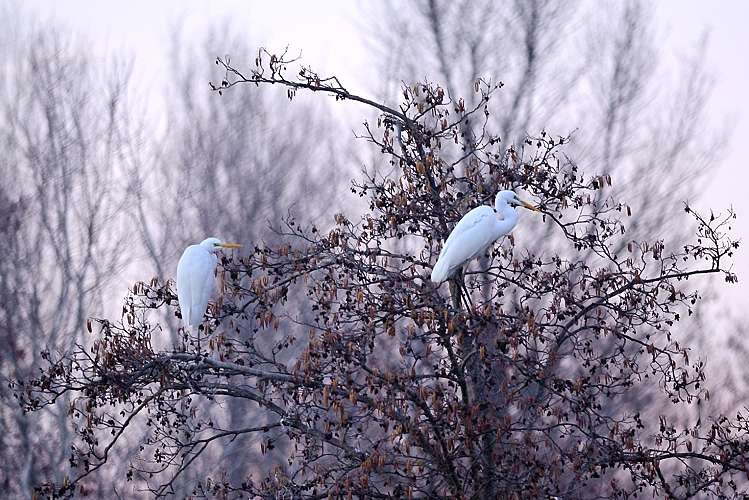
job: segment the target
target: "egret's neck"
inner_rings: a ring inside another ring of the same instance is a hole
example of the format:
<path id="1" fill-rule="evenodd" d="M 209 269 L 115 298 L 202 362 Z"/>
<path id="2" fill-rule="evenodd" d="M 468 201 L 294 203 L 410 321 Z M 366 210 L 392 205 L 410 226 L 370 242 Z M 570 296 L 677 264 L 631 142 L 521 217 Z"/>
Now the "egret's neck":
<path id="1" fill-rule="evenodd" d="M 503 201 L 498 201 L 495 205 L 495 209 L 497 213 L 497 230 L 503 234 L 509 233 L 515 226 L 518 220 L 518 213 L 514 207 Z"/>

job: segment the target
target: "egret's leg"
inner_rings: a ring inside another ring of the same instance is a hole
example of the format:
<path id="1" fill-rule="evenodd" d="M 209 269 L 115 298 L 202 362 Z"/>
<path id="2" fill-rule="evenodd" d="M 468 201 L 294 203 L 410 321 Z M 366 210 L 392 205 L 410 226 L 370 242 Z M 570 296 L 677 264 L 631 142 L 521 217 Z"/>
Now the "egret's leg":
<path id="1" fill-rule="evenodd" d="M 466 305 L 466 301 L 461 283 L 461 274 L 460 269 L 454 273 L 450 279 L 450 291 L 453 298 L 453 305 L 457 310 Z"/>
<path id="2" fill-rule="evenodd" d="M 473 310 L 473 305 L 467 288 L 465 284 L 464 277 L 464 273 L 465 267 L 459 269 L 456 273 L 454 278 L 457 290 L 461 299 L 461 300 L 468 311 Z"/>
<path id="3" fill-rule="evenodd" d="M 469 311 L 473 306 L 467 289 L 463 279 L 463 268 L 460 268 L 453 273 L 448 279 L 449 286 L 452 299 L 452 304 L 455 309 L 460 309 L 462 304 Z"/>
<path id="4" fill-rule="evenodd" d="M 470 297 L 470 294 L 465 284 L 464 277 L 461 272 L 460 282 L 459 283 L 464 297 L 464 301 L 466 308 L 470 311 L 474 310 L 475 308 Z"/>

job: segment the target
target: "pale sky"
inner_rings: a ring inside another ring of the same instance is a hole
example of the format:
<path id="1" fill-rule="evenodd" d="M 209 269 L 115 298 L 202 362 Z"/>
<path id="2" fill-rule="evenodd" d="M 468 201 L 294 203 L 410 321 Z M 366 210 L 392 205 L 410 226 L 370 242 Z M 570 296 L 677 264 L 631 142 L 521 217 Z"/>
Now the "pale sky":
<path id="1" fill-rule="evenodd" d="M 357 15 L 360 4 L 349 1 L 275 1 L 271 2 L 231 0 L 211 1 L 186 0 L 178 1 L 130 0 L 126 2 L 82 0 L 27 0 L 21 4 L 38 19 L 51 18 L 75 29 L 102 51 L 125 48 L 135 57 L 135 75 L 142 88 L 158 88 L 163 81 L 161 60 L 168 44 L 170 30 L 181 22 L 186 30 L 197 31 L 228 19 L 241 30 L 246 26 L 250 40 L 271 48 L 288 45 L 303 50 L 304 61 L 324 73 L 335 73 L 351 88 L 365 92 L 375 90 L 367 87 L 368 68 L 365 64 L 365 49 L 358 30 L 367 19 Z M 656 14 L 664 35 L 663 50 L 667 57 L 678 58 L 688 53 L 705 30 L 710 34 L 706 64 L 714 75 L 715 87 L 710 114 L 711 123 L 727 127 L 732 133 L 732 139 L 720 171 L 705 189 L 700 205 L 718 210 L 731 205 L 739 214 L 737 226 L 744 242 L 749 243 L 749 197 L 745 195 L 746 171 L 745 159 L 749 153 L 749 59 L 749 1 L 738 0 L 717 2 L 671 0 L 656 2 Z M 720 292 L 741 308 L 749 291 L 749 261 L 746 249 L 741 249 L 735 259 L 735 269 L 739 274 L 739 284 Z M 212 76 L 213 66 L 206 68 L 207 79 Z"/>

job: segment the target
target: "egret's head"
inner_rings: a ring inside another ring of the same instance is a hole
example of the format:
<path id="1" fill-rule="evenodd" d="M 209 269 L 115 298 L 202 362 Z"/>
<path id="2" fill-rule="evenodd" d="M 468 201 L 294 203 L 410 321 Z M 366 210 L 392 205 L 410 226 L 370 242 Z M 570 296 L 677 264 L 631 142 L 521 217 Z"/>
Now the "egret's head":
<path id="1" fill-rule="evenodd" d="M 219 239 L 214 237 L 210 237 L 202 241 L 199 245 L 206 247 L 209 251 L 213 252 L 217 251 L 221 249 L 227 249 L 240 248 L 242 245 L 235 243 L 230 243 L 224 242 Z"/>
<path id="2" fill-rule="evenodd" d="M 512 206 L 523 206 L 523 207 L 533 211 L 539 211 L 539 209 L 531 204 L 520 199 L 514 191 L 510 190 L 504 190 L 499 192 L 496 196 L 495 202 L 496 208 L 506 204 Z"/>

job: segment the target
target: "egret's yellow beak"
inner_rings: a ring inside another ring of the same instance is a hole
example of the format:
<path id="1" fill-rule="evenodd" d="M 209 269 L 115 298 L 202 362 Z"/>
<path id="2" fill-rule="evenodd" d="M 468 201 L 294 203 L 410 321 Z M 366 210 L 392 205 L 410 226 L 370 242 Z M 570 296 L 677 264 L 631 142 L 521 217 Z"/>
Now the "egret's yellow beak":
<path id="1" fill-rule="evenodd" d="M 227 242 L 217 245 L 222 248 L 233 249 L 241 248 L 241 244 L 235 243 L 225 243 Z"/>
<path id="2" fill-rule="evenodd" d="M 540 212 L 540 209 L 534 206 L 529 203 L 519 199 L 517 200 L 520 201 L 521 205 L 527 209 L 532 210 L 530 211 Z"/>

